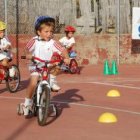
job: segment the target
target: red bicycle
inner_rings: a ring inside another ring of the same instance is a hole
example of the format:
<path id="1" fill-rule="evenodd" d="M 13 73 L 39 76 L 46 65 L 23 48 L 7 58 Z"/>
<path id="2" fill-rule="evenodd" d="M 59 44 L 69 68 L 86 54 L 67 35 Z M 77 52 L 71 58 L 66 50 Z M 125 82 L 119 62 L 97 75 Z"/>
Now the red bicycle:
<path id="1" fill-rule="evenodd" d="M 33 100 L 33 104 L 32 109 L 33 107 L 32 111 L 29 112 L 31 116 L 33 116 L 31 115 L 37 116 L 38 122 L 39 125 L 42 126 L 46 125 L 47 118 L 48 118 L 51 112 L 52 112 L 54 117 L 57 117 L 57 107 L 53 104 L 51 104 L 51 94 L 50 79 L 50 75 L 49 77 L 50 71 L 50 67 L 53 67 L 50 65 L 56 62 L 59 62 L 58 66 L 59 64 L 60 66 L 63 62 L 62 60 L 60 61 L 61 60 L 55 61 L 57 60 L 51 61 L 43 61 L 43 60 L 37 63 L 34 63 L 34 67 L 40 74 L 40 75 L 36 89 L 32 98 Z M 21 106 L 23 105 L 21 104 L 20 103 L 17 107 L 17 114 L 19 115 L 23 115 L 24 113 L 24 112 Z M 20 58 L 25 59 L 26 59 L 26 56 L 23 56 Z M 36 58 L 38 61 L 38 58 L 34 57 L 34 61 Z"/>
<path id="2" fill-rule="evenodd" d="M 62 64 L 61 69 L 62 71 L 71 73 L 72 74 L 80 74 L 80 69 L 76 60 L 76 57 L 77 55 L 75 51 L 71 51 L 69 54 L 70 60 L 70 64 L 68 65 L 64 63 Z M 61 56 L 57 53 L 56 52 L 53 56 L 54 59 L 59 60 L 63 60 L 62 56 Z"/>
<path id="3" fill-rule="evenodd" d="M 18 67 L 14 64 L 12 64 L 11 67 L 12 68 L 14 69 L 14 75 L 12 76 L 10 76 L 9 72 L 9 68 L 5 68 L 4 66 L 0 65 L 0 82 L 1 84 L 3 80 L 4 81 L 6 82 L 6 86 L 11 93 L 12 93 L 16 92 L 19 86 L 20 82 L 20 73 Z"/>

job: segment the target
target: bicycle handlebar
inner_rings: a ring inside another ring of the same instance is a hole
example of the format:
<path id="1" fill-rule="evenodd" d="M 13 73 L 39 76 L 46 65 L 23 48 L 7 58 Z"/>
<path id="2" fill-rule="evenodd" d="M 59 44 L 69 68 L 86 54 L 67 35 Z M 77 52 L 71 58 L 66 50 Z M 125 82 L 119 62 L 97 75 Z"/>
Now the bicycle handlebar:
<path id="1" fill-rule="evenodd" d="M 33 57 L 32 61 L 35 63 L 37 63 L 33 60 L 38 60 L 40 64 L 41 63 L 44 63 L 46 67 L 47 66 L 49 65 L 47 64 L 52 64 L 58 62 L 59 62 L 58 66 L 61 66 L 64 62 L 64 60 L 52 60 L 48 61 L 42 60 L 36 57 Z M 21 56 L 21 59 L 26 59 L 26 56 Z"/>

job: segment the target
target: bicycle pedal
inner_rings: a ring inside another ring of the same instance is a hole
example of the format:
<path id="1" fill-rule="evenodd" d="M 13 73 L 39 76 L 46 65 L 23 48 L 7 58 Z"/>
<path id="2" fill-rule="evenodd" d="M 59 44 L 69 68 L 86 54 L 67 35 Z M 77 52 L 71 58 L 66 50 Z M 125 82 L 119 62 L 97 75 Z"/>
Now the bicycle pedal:
<path id="1" fill-rule="evenodd" d="M 25 119 L 29 119 L 33 117 L 34 115 L 34 113 L 30 110 L 29 109 L 29 114 L 27 115 L 25 115 Z"/>
<path id="2" fill-rule="evenodd" d="M 17 114 L 20 115 L 24 115 L 24 111 L 21 105 L 19 104 L 18 103 L 17 110 Z"/>

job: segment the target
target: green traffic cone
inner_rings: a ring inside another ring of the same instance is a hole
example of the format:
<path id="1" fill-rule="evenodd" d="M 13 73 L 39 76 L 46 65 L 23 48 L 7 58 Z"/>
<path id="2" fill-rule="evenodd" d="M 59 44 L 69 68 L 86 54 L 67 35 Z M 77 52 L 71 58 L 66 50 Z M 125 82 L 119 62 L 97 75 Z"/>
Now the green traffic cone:
<path id="1" fill-rule="evenodd" d="M 117 75 L 118 73 L 118 69 L 117 64 L 115 60 L 113 60 L 112 63 L 111 73 L 114 75 Z"/>
<path id="2" fill-rule="evenodd" d="M 104 69 L 103 74 L 106 75 L 110 75 L 111 73 L 108 61 L 107 59 L 104 63 Z"/>

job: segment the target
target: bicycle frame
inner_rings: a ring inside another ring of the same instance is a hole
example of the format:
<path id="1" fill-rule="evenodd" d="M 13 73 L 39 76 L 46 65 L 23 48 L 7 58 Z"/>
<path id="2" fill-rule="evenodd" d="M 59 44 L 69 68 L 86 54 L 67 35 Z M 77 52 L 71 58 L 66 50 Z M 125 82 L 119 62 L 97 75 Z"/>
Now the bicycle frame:
<path id="1" fill-rule="evenodd" d="M 36 95 L 37 97 L 37 105 L 35 106 L 41 106 L 39 104 L 40 98 L 40 94 L 42 90 L 42 88 L 45 84 L 48 88 L 48 90 L 49 88 L 51 93 L 50 81 L 48 80 L 50 80 L 49 77 L 49 66 L 47 65 L 52 64 L 56 62 L 58 62 L 63 63 L 62 59 L 50 61 L 45 61 L 40 59 L 36 57 L 34 57 L 34 60 L 37 60 L 45 65 L 42 66 L 40 67 L 39 68 L 37 63 L 36 68 L 37 69 L 39 70 L 37 71 L 41 73 L 39 79 L 38 83 L 36 87 L 36 93 L 34 93 L 38 95 Z M 26 59 L 26 56 L 21 56 L 21 59 Z"/>
<path id="2" fill-rule="evenodd" d="M 51 91 L 49 80 L 49 72 L 48 68 L 44 67 L 42 71 L 39 79 L 40 79 L 37 85 L 37 88 L 36 92 L 37 96 L 37 105 L 39 108 L 40 104 L 39 105 L 40 98 L 42 91 L 43 86 L 47 86 L 50 90 Z"/>
<path id="3" fill-rule="evenodd" d="M 5 80 L 5 70 L 4 66 L 0 64 L 0 80 Z M 3 74 L 2 72 L 3 70 Z"/>
<path id="4" fill-rule="evenodd" d="M 7 80 L 8 76 L 7 78 L 7 72 L 9 68 L 5 68 L 4 66 L 0 64 L 0 76 L 0 80 Z M 9 64 L 12 66 L 14 64 Z M 1 72 L 2 70 L 3 72 L 2 74 Z M 5 76 L 6 76 L 6 77 L 5 78 Z"/>
<path id="5" fill-rule="evenodd" d="M 39 107 L 40 106 L 39 103 L 41 94 L 39 94 L 43 92 L 42 91 L 43 86 L 47 86 L 50 91 L 49 94 L 51 91 L 50 82 L 50 78 L 49 74 L 50 74 L 49 66 L 48 65 L 56 62 L 60 62 L 62 60 L 53 60 L 55 61 L 50 61 L 44 62 L 46 61 L 40 61 L 44 63 L 44 67 L 43 65 L 40 69 L 37 65 L 36 68 L 36 70 L 37 68 L 40 73 L 41 73 L 39 79 L 36 89 L 38 90 L 36 90 L 37 98 L 37 106 Z M 33 58 L 36 59 L 38 60 L 38 58 Z"/>

